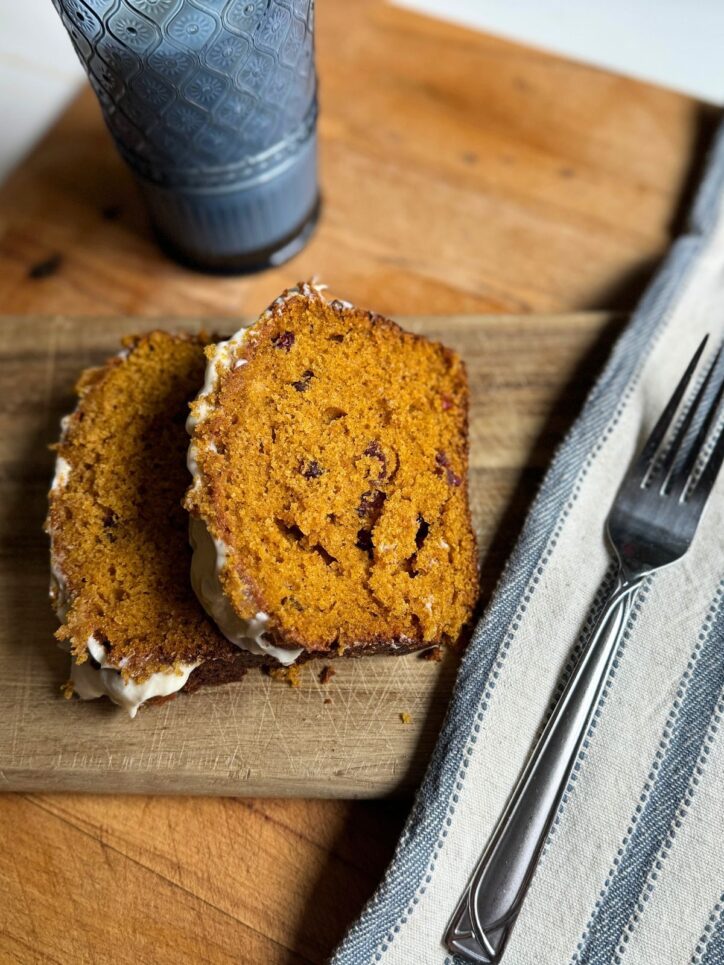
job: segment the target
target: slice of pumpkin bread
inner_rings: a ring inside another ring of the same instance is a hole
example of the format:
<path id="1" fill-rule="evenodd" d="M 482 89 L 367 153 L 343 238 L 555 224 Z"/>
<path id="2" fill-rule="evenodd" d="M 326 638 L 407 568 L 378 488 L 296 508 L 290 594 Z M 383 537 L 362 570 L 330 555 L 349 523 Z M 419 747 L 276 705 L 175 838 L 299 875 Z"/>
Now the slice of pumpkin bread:
<path id="1" fill-rule="evenodd" d="M 187 536 L 188 518 L 181 504 L 187 483 L 185 422 L 188 403 L 203 382 L 205 338 L 159 332 L 125 340 L 123 352 L 99 368 L 86 370 L 77 386 L 79 401 L 74 413 L 64 419 L 46 525 L 51 538 L 51 595 L 62 625 L 56 636 L 72 653 L 72 688 L 84 699 L 106 695 L 134 715 L 139 705 L 200 684 L 240 678 L 251 659 L 234 648 L 219 632 L 200 607 L 189 582 L 191 555 Z"/>
<path id="2" fill-rule="evenodd" d="M 326 297 L 314 285 L 304 284 L 286 292 L 250 327 L 208 350 L 205 387 L 191 407 L 189 465 L 193 479 L 186 500 L 195 547 L 191 581 L 204 606 L 230 640 L 288 663 L 311 654 L 400 652 L 455 642 L 471 613 L 477 593 L 476 551 L 468 504 L 467 380 L 463 363 L 453 351 L 402 329 L 392 321 Z"/>

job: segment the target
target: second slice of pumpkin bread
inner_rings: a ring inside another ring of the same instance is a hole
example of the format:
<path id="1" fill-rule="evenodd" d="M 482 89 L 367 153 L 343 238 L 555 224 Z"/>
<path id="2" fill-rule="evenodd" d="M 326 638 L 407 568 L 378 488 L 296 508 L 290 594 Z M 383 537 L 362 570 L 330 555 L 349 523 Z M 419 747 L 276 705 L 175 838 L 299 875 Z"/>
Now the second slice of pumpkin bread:
<path id="1" fill-rule="evenodd" d="M 205 387 L 191 407 L 189 465 L 194 480 L 186 498 L 195 549 L 191 580 L 203 604 L 229 639 L 290 664 L 302 654 L 400 652 L 455 642 L 472 611 L 477 592 L 476 554 L 468 501 L 467 381 L 463 363 L 452 350 L 402 329 L 390 320 L 325 297 L 314 285 L 304 284 L 283 294 L 251 327 L 209 350 Z"/>

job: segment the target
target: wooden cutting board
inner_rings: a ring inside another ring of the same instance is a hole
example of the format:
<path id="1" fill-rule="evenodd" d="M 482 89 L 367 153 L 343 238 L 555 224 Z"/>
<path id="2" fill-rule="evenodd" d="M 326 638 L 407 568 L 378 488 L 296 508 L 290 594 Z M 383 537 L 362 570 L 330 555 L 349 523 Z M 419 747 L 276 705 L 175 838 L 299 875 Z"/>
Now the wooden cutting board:
<path id="1" fill-rule="evenodd" d="M 81 791 L 327 797 L 375 797 L 411 789 L 418 783 L 442 722 L 456 673 L 456 659 L 451 653 L 438 665 L 414 655 L 335 661 L 336 676 L 324 687 L 318 682 L 319 663 L 303 667 L 298 690 L 253 671 L 240 683 L 202 691 L 140 712 L 134 722 L 104 699 L 88 703 L 64 700 L 60 690 L 68 675 L 67 658 L 54 644 L 55 619 L 48 602 L 48 545 L 42 530 L 53 457 L 47 446 L 57 438 L 59 418 L 73 407 L 73 385 L 82 367 L 98 363 L 117 350 L 120 335 L 153 327 L 197 329 L 201 321 L 25 317 L 0 319 L 0 697 L 0 789 L 10 791 Z M 454 346 L 466 360 L 471 386 L 471 500 L 482 560 L 482 599 L 486 598 L 515 539 L 547 463 L 581 405 L 622 321 L 608 313 L 584 313 L 555 316 L 467 316 L 400 319 L 403 325 Z M 223 331 L 229 323 L 203 319 L 206 329 Z"/>

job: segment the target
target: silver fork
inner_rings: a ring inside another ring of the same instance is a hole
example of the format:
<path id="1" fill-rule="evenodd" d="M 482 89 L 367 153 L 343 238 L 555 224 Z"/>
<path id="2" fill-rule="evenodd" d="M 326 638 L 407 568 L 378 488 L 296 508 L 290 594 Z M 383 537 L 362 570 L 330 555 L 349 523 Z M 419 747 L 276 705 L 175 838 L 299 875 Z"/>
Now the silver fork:
<path id="1" fill-rule="evenodd" d="M 707 456 L 708 445 L 717 426 L 724 381 L 713 391 L 720 349 L 684 413 L 675 419 L 708 340 L 704 338 L 643 448 L 625 476 L 608 517 L 607 532 L 619 567 L 614 588 L 561 696 L 540 737 L 449 924 L 444 940 L 448 949 L 475 963 L 499 963 L 537 864 L 619 644 L 639 588 L 648 575 L 680 559 L 690 547 L 703 510 L 724 458 L 724 430 Z"/>

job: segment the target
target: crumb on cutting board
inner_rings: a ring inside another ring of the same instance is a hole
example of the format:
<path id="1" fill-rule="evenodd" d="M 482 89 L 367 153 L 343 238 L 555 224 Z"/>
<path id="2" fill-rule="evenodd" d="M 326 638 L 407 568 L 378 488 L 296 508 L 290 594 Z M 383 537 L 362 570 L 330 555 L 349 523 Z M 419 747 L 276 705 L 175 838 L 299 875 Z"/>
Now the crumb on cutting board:
<path id="1" fill-rule="evenodd" d="M 443 658 L 442 648 L 438 647 L 433 647 L 423 651 L 420 655 L 420 659 L 431 662 L 441 662 Z"/>
<path id="2" fill-rule="evenodd" d="M 291 687 L 296 688 L 300 687 L 301 681 L 301 672 L 300 667 L 296 665 L 286 667 L 270 668 L 268 671 L 269 676 L 276 680 L 285 682 Z"/>
<path id="3" fill-rule="evenodd" d="M 68 700 L 72 699 L 74 692 L 74 686 L 72 680 L 69 680 L 64 684 L 60 688 L 64 698 Z"/>
<path id="4" fill-rule="evenodd" d="M 319 681 L 321 685 L 326 685 L 337 672 L 329 665 L 324 665 L 320 671 L 318 677 Z"/>
<path id="5" fill-rule="evenodd" d="M 402 711 L 404 712 L 400 712 L 399 717 L 401 721 L 404 725 L 409 725 L 412 721 L 412 716 L 406 711 Z"/>

